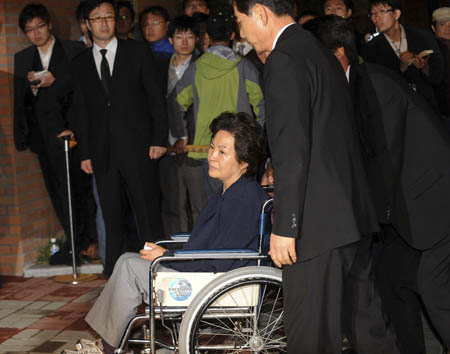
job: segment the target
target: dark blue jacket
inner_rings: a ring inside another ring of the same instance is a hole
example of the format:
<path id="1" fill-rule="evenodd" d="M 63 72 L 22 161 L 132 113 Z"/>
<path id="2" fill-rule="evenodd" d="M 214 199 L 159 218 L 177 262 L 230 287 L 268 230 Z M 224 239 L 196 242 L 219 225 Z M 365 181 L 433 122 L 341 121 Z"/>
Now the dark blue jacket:
<path id="1" fill-rule="evenodd" d="M 268 197 L 255 180 L 242 177 L 227 189 L 223 194 L 219 193 L 210 198 L 206 206 L 200 214 L 193 229 L 189 240 L 184 247 L 183 250 L 204 249 L 258 249 L 258 220 L 262 205 Z M 179 271 L 190 272 L 223 272 L 248 265 L 250 261 L 228 260 L 203 260 L 193 262 L 189 261 L 164 263 L 164 265 Z"/>

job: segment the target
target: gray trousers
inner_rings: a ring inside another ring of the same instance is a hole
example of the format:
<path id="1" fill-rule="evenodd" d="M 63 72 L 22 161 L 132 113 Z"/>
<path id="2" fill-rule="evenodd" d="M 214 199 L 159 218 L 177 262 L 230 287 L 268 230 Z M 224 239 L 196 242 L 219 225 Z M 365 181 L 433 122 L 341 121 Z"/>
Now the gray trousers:
<path id="1" fill-rule="evenodd" d="M 137 309 L 142 303 L 143 299 L 147 304 L 149 300 L 149 276 L 150 262 L 140 258 L 139 253 L 124 253 L 116 263 L 112 274 L 105 286 L 99 297 L 87 315 L 85 320 L 106 342 L 112 346 L 117 347 L 128 323 L 136 313 Z M 175 271 L 162 266 L 158 266 L 158 271 Z"/>

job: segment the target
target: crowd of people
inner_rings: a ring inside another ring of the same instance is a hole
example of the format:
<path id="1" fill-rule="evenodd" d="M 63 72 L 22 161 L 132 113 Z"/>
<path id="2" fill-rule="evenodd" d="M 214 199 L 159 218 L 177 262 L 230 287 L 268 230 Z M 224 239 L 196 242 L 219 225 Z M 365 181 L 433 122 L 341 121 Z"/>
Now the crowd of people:
<path id="1" fill-rule="evenodd" d="M 352 22 L 353 8 L 351 0 L 324 0 L 322 15 L 310 10 L 297 14 L 294 0 L 233 0 L 234 16 L 210 12 L 207 0 L 184 0 L 184 14 L 171 19 L 164 6 L 150 6 L 137 15 L 130 1 L 82 0 L 75 13 L 82 35 L 78 42 L 59 38 L 53 33 L 49 12 L 41 3 L 25 5 L 19 16 L 19 26 L 32 45 L 14 55 L 14 137 L 17 150 L 31 150 L 38 158 L 48 194 L 68 241 L 71 235 L 63 137 L 73 142 L 69 158 L 76 258 L 100 259 L 110 280 L 85 320 L 103 337 L 98 342 L 80 341 L 78 353 L 113 353 L 125 326 L 147 292 L 149 262 L 169 251 L 154 243 L 177 232 L 193 232 L 185 248 L 248 248 L 255 244 L 259 208 L 267 196 L 256 184 L 273 184 L 275 193 L 270 256 L 275 265 L 283 268 L 283 280 L 287 352 L 311 354 L 338 353 L 408 354 L 425 353 L 421 311 L 426 312 L 444 347 L 450 348 L 450 120 L 450 6 L 434 9 L 430 30 L 402 26 L 403 9 L 401 0 L 369 0 L 368 16 L 375 29 L 371 34 L 357 33 Z M 226 271 L 245 264 L 221 261 L 169 267 L 179 271 Z M 71 262 L 69 241 L 49 261 L 54 264 Z M 118 315 L 112 310 L 126 308 Z M 345 336 L 348 347 L 341 347 Z"/>

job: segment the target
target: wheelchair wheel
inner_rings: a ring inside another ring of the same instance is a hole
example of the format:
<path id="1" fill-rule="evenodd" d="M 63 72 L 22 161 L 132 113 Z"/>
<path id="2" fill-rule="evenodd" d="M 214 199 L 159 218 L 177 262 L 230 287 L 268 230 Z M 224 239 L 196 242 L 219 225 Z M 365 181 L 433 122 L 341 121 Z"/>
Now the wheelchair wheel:
<path id="1" fill-rule="evenodd" d="M 286 353 L 286 339 L 283 326 L 283 299 L 281 270 L 268 267 L 245 267 L 228 272 L 214 280 L 199 292 L 188 308 L 181 323 L 179 341 L 179 354 L 185 354 L 254 353 Z"/>

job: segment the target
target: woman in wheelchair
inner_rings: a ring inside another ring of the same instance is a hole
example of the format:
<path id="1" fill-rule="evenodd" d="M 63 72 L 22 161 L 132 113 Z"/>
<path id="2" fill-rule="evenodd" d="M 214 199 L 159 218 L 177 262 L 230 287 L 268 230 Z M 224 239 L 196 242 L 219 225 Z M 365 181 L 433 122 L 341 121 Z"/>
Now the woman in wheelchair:
<path id="1" fill-rule="evenodd" d="M 182 249 L 256 249 L 258 245 L 258 219 L 262 204 L 268 198 L 255 179 L 256 172 L 264 161 L 265 141 L 262 128 L 252 117 L 244 113 L 223 113 L 210 124 L 212 139 L 208 155 L 209 175 L 220 180 L 223 184 L 223 191 L 210 198 L 206 207 L 200 214 L 189 239 Z M 86 317 L 86 322 L 102 337 L 102 341 L 92 342 L 81 340 L 77 345 L 78 352 L 65 351 L 68 353 L 113 353 L 129 321 L 134 315 L 143 298 L 148 304 L 149 265 L 153 260 L 170 251 L 153 243 L 146 243 L 150 249 L 141 249 L 140 254 L 130 253 L 122 255 L 116 264 L 112 275 L 96 302 Z M 189 261 L 166 263 L 157 270 L 166 270 L 196 272 L 223 272 L 248 265 L 249 261 L 229 260 L 201 260 L 193 262 Z"/>

